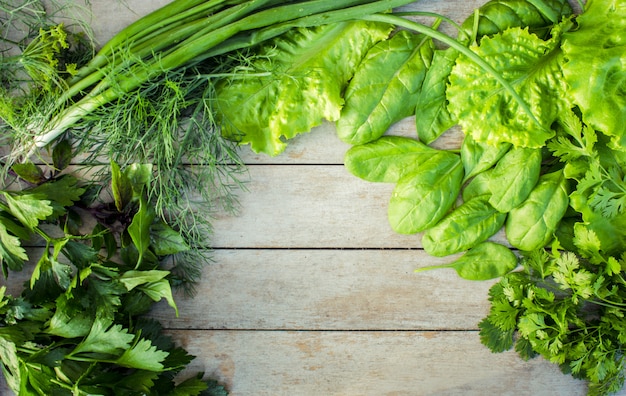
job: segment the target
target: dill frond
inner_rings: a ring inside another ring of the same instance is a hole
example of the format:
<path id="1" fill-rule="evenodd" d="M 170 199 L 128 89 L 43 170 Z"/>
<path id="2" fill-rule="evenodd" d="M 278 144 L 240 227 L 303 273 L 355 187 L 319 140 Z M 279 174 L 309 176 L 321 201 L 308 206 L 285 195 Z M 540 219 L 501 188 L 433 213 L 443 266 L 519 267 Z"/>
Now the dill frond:
<path id="1" fill-rule="evenodd" d="M 136 90 L 127 93 L 119 92 L 119 98 L 108 105 L 102 106 L 83 119 L 74 131 L 80 135 L 76 149 L 84 164 L 91 168 L 95 165 L 107 163 L 111 159 L 123 167 L 133 163 L 149 163 L 153 165 L 153 179 L 149 186 L 148 197 L 155 207 L 157 215 L 182 234 L 192 249 L 184 254 L 177 255 L 174 273 L 178 275 L 180 284 L 187 292 L 192 292 L 194 279 L 199 275 L 200 267 L 210 262 L 212 223 L 217 214 L 236 211 L 238 207 L 237 194 L 244 190 L 248 177 L 247 170 L 239 155 L 237 143 L 223 137 L 212 108 L 215 95 L 213 74 L 207 70 L 193 69 L 163 72 L 160 77 L 145 82 Z M 135 58 L 134 62 L 120 62 L 124 67 L 136 69 L 144 65 Z M 225 71 L 227 66 L 209 65 L 212 73 Z M 106 181 L 110 176 L 106 173 L 107 167 L 102 167 L 103 172 L 96 176 Z"/>

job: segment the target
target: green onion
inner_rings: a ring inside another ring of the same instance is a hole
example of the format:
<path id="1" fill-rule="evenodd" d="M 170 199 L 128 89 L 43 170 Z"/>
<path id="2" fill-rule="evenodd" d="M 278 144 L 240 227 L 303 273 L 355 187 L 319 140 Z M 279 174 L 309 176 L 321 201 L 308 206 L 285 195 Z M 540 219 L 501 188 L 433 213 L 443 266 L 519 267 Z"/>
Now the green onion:
<path id="1" fill-rule="evenodd" d="M 407 4 L 410 0 L 383 0 L 375 1 L 341 0 L 320 0 L 288 2 L 272 0 L 227 1 L 221 0 L 176 0 L 168 5 L 138 20 L 113 37 L 87 65 L 78 70 L 76 75 L 68 81 L 67 89 L 59 97 L 50 113 L 55 115 L 27 124 L 24 138 L 18 140 L 12 157 L 28 157 L 49 144 L 89 114 L 103 106 L 138 88 L 147 81 L 173 70 L 191 67 L 213 56 L 237 49 L 251 47 L 281 34 L 294 27 L 310 27 L 360 18 Z"/>

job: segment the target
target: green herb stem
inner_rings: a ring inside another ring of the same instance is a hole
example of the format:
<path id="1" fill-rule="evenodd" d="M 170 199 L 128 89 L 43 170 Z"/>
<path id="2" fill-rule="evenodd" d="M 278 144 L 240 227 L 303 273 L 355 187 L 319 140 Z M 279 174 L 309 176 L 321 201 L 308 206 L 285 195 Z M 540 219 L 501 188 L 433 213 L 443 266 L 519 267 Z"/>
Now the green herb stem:
<path id="1" fill-rule="evenodd" d="M 61 105 L 90 87 L 111 75 L 115 75 L 125 68 L 127 63 L 139 60 L 152 58 L 154 54 L 165 54 L 171 47 L 200 35 L 209 35 L 216 29 L 234 22 L 248 15 L 259 8 L 276 0 L 254 0 L 234 6 L 200 19 L 196 19 L 183 25 L 178 24 L 176 19 L 172 25 L 168 25 L 159 30 L 149 31 L 143 36 L 137 39 L 130 38 L 128 43 L 105 55 L 102 50 L 94 59 L 105 57 L 108 62 L 100 64 L 90 64 L 80 69 L 77 74 L 77 78 L 73 79 L 71 85 L 58 100 L 58 104 Z M 194 12 L 207 12 L 203 8 Z M 98 89 L 90 91 L 92 94 L 98 93 Z"/>

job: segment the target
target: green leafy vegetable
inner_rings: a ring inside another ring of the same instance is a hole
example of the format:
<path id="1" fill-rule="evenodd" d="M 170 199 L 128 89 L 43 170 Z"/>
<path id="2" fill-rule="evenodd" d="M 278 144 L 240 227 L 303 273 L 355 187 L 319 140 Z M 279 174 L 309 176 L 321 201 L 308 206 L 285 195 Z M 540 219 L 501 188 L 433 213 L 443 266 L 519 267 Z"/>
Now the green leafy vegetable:
<path id="1" fill-rule="evenodd" d="M 0 288 L 0 357 L 7 384 L 17 394 L 39 395 L 62 394 L 197 394 L 211 388 L 218 394 L 224 394 L 224 389 L 210 381 L 192 380 L 179 389 L 173 379 L 193 358 L 162 334 L 159 325 L 143 318 L 155 301 L 164 300 L 178 313 L 171 286 L 178 282 L 175 273 L 163 267 L 170 255 L 188 251 L 189 247 L 182 235 L 154 216 L 154 209 L 146 198 L 146 185 L 150 183 L 151 166 L 134 165 L 122 170 L 113 163 L 118 191 L 130 191 L 130 197 L 117 209 L 117 202 L 92 204 L 89 208 L 83 206 L 83 196 L 87 191 L 81 180 L 69 175 L 52 174 L 51 178 L 18 191 L 1 191 L 8 203 L 0 205 L 0 250 L 5 276 L 10 276 L 12 271 L 22 269 L 25 261 L 36 261 L 30 280 L 19 297 L 6 295 L 6 288 Z M 73 228 L 67 226 L 67 217 L 76 210 L 93 214 L 94 233 L 72 233 Z M 30 230 L 43 239 L 47 246 L 39 255 L 30 257 L 21 245 L 31 235 Z M 118 249 L 116 238 L 126 245 Z M 155 242 L 163 244 L 158 249 Z"/>
<path id="2" fill-rule="evenodd" d="M 500 230 L 505 222 L 506 214 L 498 211 L 488 203 L 488 196 L 478 196 L 457 207 L 434 226 L 425 231 L 422 240 L 424 250 L 432 256 L 447 256 L 467 250 L 490 238 Z"/>
<path id="3" fill-rule="evenodd" d="M 611 136 L 616 148 L 626 146 L 625 134 L 626 116 L 626 71 L 624 67 L 626 63 L 626 44 L 623 39 L 623 33 L 626 28 L 626 9 L 619 0 L 591 0 L 586 3 L 585 12 L 576 19 L 577 28 L 564 33 L 562 48 L 567 61 L 563 65 L 563 73 L 572 102 L 582 110 L 584 122 L 593 128 Z"/>
<path id="4" fill-rule="evenodd" d="M 543 0 L 539 1 L 527 0 L 492 0 L 478 8 L 477 16 L 467 18 L 462 25 L 463 30 L 468 36 L 479 39 L 485 36 L 491 36 L 514 27 L 528 27 L 530 31 L 537 33 L 541 38 L 541 33 L 545 33 L 553 25 L 559 22 L 562 17 L 572 14 L 571 6 L 567 0 Z"/>
<path id="5" fill-rule="evenodd" d="M 461 147 L 461 157 L 465 172 L 465 181 L 493 167 L 510 149 L 512 145 L 509 143 L 501 143 L 497 145 L 492 145 L 476 141 L 471 135 L 465 135 Z"/>
<path id="6" fill-rule="evenodd" d="M 446 93 L 446 86 L 448 81 L 448 77 L 452 70 L 458 56 L 458 51 L 453 48 L 449 48 L 444 50 L 436 50 L 434 52 L 431 64 L 426 71 L 421 89 L 417 93 L 415 113 L 416 117 L 416 130 L 420 141 L 429 144 L 436 140 L 442 134 L 457 123 L 456 119 L 448 112 Z"/>
<path id="7" fill-rule="evenodd" d="M 475 140 L 493 145 L 501 143 L 510 143 L 517 146 L 537 148 L 542 147 L 554 134 L 550 129 L 551 125 L 566 106 L 564 95 L 566 88 L 560 67 L 563 55 L 559 47 L 560 39 L 557 35 L 546 42 L 522 28 L 513 28 L 491 37 L 484 37 L 479 45 L 471 48 L 478 56 L 486 60 L 505 79 L 510 82 L 523 100 L 523 104 L 516 101 L 507 90 L 502 90 L 501 83 L 470 59 L 462 56 L 458 60 L 450 76 L 450 83 L 446 91 L 449 102 L 449 109 L 467 134 L 471 134 Z"/>
<path id="8" fill-rule="evenodd" d="M 505 275 L 517 267 L 518 260 L 514 253 L 506 246 L 492 242 L 482 242 L 469 250 L 459 258 L 451 263 L 434 266 L 429 266 L 418 269 L 416 272 L 435 269 L 446 268 L 453 268 L 461 278 L 478 281 L 498 278 Z"/>
<path id="9" fill-rule="evenodd" d="M 588 253 L 602 259 L 600 264 L 592 264 L 587 257 L 568 252 L 561 253 L 557 250 L 537 250 L 527 253 L 522 262 L 524 270 L 506 275 L 490 289 L 491 310 L 489 314 L 480 324 L 481 341 L 494 352 L 501 352 L 514 347 L 523 358 L 528 359 L 540 355 L 561 366 L 564 371 L 589 381 L 589 395 L 609 395 L 621 389 L 624 382 L 624 361 L 619 351 L 624 346 L 623 285 L 620 269 L 624 267 L 623 258 L 610 257 L 601 253 L 600 244 L 595 242 Z"/>
<path id="10" fill-rule="evenodd" d="M 373 44 L 387 37 L 391 28 L 387 25 L 358 22 L 325 25 L 315 28 L 294 30 L 279 38 L 257 53 L 257 61 L 252 64 L 249 73 L 220 83 L 217 87 L 217 107 L 220 112 L 223 134 L 243 144 L 250 144 L 253 150 L 274 156 L 283 151 L 287 145 L 282 139 L 290 139 L 303 132 L 308 132 L 324 120 L 335 121 L 339 119 L 344 100 L 342 93 L 360 61 Z"/>
<path id="11" fill-rule="evenodd" d="M 411 234 L 423 231 L 434 225 L 445 216 L 455 203 L 461 189 L 461 184 L 463 176 L 463 169 L 459 156 L 448 152 L 436 152 L 431 156 L 419 163 L 416 170 L 400 179 L 395 187 L 390 200 L 388 210 L 388 216 L 391 227 L 397 232 L 403 234 Z"/>
<path id="12" fill-rule="evenodd" d="M 346 103 L 336 124 L 338 137 L 345 142 L 355 145 L 371 142 L 384 134 L 391 125 L 414 113 L 417 96 L 433 55 L 433 44 L 429 37 L 402 31 L 389 38 L 374 45 L 362 60 L 348 86 L 344 95 Z"/>
<path id="13" fill-rule="evenodd" d="M 493 207 L 501 212 L 508 212 L 520 205 L 528 196 L 535 186 L 540 176 L 542 157 L 541 150 L 537 149 L 519 148 L 512 148 L 499 160 L 493 170 L 490 174 L 490 178 L 488 183 L 491 194 L 489 202 Z"/>
<path id="14" fill-rule="evenodd" d="M 566 212 L 569 201 L 567 186 L 567 182 L 561 170 L 542 176 L 536 186 L 521 205 L 511 210 L 508 216 L 505 229 L 508 240 L 512 246 L 522 250 L 529 251 L 542 248 L 550 241 L 560 221 Z"/>
<path id="15" fill-rule="evenodd" d="M 414 172 L 424 160 L 436 155 L 437 151 L 415 139 L 395 136 L 384 136 L 370 143 L 353 146 L 346 152 L 344 162 L 346 168 L 354 175 L 367 181 L 393 183 L 397 182 L 405 176 Z"/>

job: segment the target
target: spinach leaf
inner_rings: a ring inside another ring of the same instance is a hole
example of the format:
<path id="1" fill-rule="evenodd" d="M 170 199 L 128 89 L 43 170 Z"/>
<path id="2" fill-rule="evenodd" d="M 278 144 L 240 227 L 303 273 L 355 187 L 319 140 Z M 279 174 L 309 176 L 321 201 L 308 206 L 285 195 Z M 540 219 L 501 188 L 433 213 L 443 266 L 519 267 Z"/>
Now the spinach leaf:
<path id="1" fill-rule="evenodd" d="M 426 267 L 418 269 L 414 272 L 419 272 L 427 270 L 443 268 L 453 268 L 461 278 L 478 281 L 497 278 L 505 275 L 517 267 L 518 260 L 514 253 L 507 247 L 501 244 L 486 241 L 481 243 L 470 249 L 459 258 L 451 263 Z"/>
<path id="2" fill-rule="evenodd" d="M 489 188 L 491 192 L 491 196 L 489 202 L 492 206 L 501 212 L 508 212 L 522 203 L 530 193 L 539 179 L 541 169 L 542 155 L 540 149 L 520 148 L 511 148 L 498 162 L 490 175 Z"/>
<path id="3" fill-rule="evenodd" d="M 432 63 L 426 72 L 422 86 L 417 96 L 415 112 L 415 116 L 416 128 L 419 139 L 425 143 L 429 144 L 436 140 L 442 134 L 458 122 L 450 113 L 447 108 L 446 87 L 449 75 L 455 63 L 459 52 L 452 48 L 443 50 L 436 50 L 433 55 Z"/>
<path id="4" fill-rule="evenodd" d="M 492 169 L 485 171 L 480 173 L 472 178 L 469 183 L 464 186 L 462 190 L 462 198 L 465 202 L 479 196 L 485 196 L 488 201 L 491 195 L 491 191 L 489 187 L 489 183 L 491 175 Z"/>
<path id="5" fill-rule="evenodd" d="M 461 157 L 465 171 L 465 181 L 476 175 L 494 166 L 502 156 L 504 156 L 511 147 L 511 143 L 501 143 L 494 145 L 484 143 L 476 141 L 471 135 L 467 134 L 464 137 L 461 147 Z"/>
<path id="6" fill-rule="evenodd" d="M 430 38 L 405 31 L 400 31 L 389 39 L 379 42 L 371 48 L 357 69 L 345 92 L 345 105 L 336 124 L 337 135 L 342 141 L 355 145 L 366 143 L 377 139 L 383 135 L 391 125 L 415 112 L 415 105 L 426 71 L 430 65 L 433 54 L 433 44 Z"/>
<path id="7" fill-rule="evenodd" d="M 396 136 L 383 136 L 376 141 L 351 147 L 346 153 L 344 163 L 347 170 L 359 178 L 372 182 L 379 182 L 396 183 L 406 175 L 414 172 L 424 160 L 432 157 L 438 153 L 442 153 L 414 139 Z"/>
<path id="8" fill-rule="evenodd" d="M 526 200 L 519 206 L 510 211 L 506 223 L 505 229 L 507 238 L 511 245 L 522 250 L 529 251 L 542 248 L 552 239 L 554 233 L 568 206 L 569 202 L 566 180 L 561 170 L 541 176 L 536 186 L 531 192 Z"/>
<path id="9" fill-rule="evenodd" d="M 499 212 L 488 203 L 488 196 L 478 196 L 462 204 L 447 215 L 437 224 L 425 231 L 422 240 L 424 250 L 431 255 L 440 257 L 461 252 L 469 249 L 488 239 L 500 230 L 504 224 L 506 218 L 506 214 Z"/>
<path id="10" fill-rule="evenodd" d="M 397 232 L 403 234 L 411 234 L 423 231 L 435 224 L 446 215 L 455 202 L 460 192 L 463 175 L 463 169 L 459 156 L 449 152 L 437 152 L 426 160 L 420 163 L 415 173 L 411 173 L 401 179 L 397 184 L 392 194 L 388 208 L 388 217 L 391 227 Z"/>

